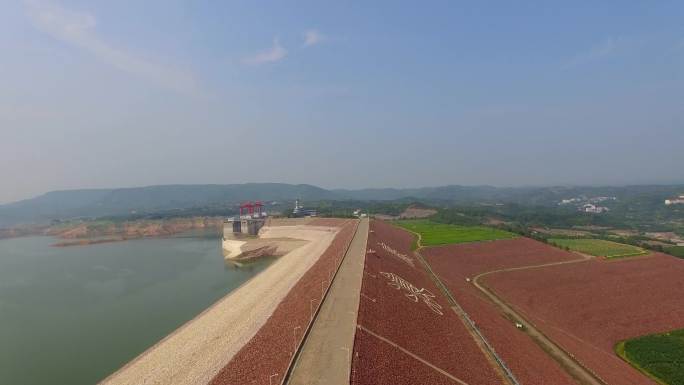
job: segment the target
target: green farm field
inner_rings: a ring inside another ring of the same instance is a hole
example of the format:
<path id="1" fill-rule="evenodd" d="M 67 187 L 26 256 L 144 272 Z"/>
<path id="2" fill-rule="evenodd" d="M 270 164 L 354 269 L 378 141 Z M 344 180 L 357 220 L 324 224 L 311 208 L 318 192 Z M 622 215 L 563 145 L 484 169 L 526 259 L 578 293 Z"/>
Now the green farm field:
<path id="1" fill-rule="evenodd" d="M 549 240 L 549 242 L 561 247 L 566 247 L 572 250 L 587 254 L 609 258 L 627 257 L 647 254 L 648 252 L 638 247 L 600 239 L 566 239 L 554 238 Z"/>
<path id="2" fill-rule="evenodd" d="M 421 235 L 421 246 L 434 246 L 450 244 L 513 238 L 518 237 L 515 234 L 492 228 L 481 226 L 465 226 L 444 224 L 438 223 L 428 220 L 402 220 L 393 222 L 399 226 Z"/>
<path id="3" fill-rule="evenodd" d="M 668 253 L 679 258 L 684 258 L 684 246 L 673 246 L 666 249 L 667 254 Z"/>
<path id="4" fill-rule="evenodd" d="M 620 342 L 616 347 L 616 353 L 622 358 L 633 366 L 661 384 L 674 385 L 684 384 L 684 330 L 677 330 L 665 333 L 644 336 Z"/>

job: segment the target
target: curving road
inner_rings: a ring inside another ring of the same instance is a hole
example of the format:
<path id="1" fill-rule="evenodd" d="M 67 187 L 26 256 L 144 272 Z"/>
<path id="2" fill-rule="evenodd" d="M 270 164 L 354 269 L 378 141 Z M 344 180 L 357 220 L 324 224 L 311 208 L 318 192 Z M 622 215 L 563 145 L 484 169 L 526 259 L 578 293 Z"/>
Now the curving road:
<path id="1" fill-rule="evenodd" d="M 586 254 L 574 253 L 582 256 L 581 259 L 510 268 L 500 269 L 482 273 L 474 277 L 472 281 L 474 285 L 494 303 L 503 312 L 508 314 L 524 323 L 526 333 L 551 357 L 558 362 L 567 373 L 581 385 L 607 385 L 607 383 L 591 370 L 585 367 L 547 337 L 533 324 L 515 310 L 482 283 L 480 283 L 479 279 L 490 274 L 521 270 L 533 269 L 559 265 L 585 262 L 595 257 Z M 420 249 L 424 248 L 421 243 L 422 238 L 420 234 L 412 231 L 418 238 L 418 247 L 415 253 L 425 265 L 428 271 L 452 303 L 454 309 L 461 317 L 471 331 L 474 338 L 480 342 L 483 349 L 498 365 L 507 382 L 515 385 L 519 383 L 510 370 L 479 331 L 466 313 L 455 300 L 448 289 L 432 270 L 428 262 L 419 253 Z"/>
<path id="2" fill-rule="evenodd" d="M 533 269 L 559 265 L 581 263 L 593 258 L 592 256 L 576 253 L 584 257 L 581 259 L 519 267 L 494 270 L 482 273 L 474 277 L 472 281 L 474 285 L 504 312 L 521 321 L 525 327 L 524 331 L 550 356 L 559 363 L 564 370 L 580 384 L 585 385 L 607 385 L 607 383 L 591 370 L 585 367 L 547 337 L 533 324 L 527 320 L 493 292 L 493 291 L 478 280 L 483 277 L 492 274 L 513 271 Z"/>

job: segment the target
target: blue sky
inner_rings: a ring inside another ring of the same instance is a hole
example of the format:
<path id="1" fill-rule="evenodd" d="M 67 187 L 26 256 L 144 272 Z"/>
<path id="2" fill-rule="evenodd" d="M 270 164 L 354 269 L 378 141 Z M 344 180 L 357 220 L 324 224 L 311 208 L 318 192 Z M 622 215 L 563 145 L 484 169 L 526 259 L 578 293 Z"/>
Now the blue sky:
<path id="1" fill-rule="evenodd" d="M 659 183 L 684 182 L 684 78 L 684 4 L 680 1 L 475 2 L 341 1 L 256 2 L 124 1 L 111 2 L 27 0 L 0 4 L 0 175 L 6 183 L 0 190 L 0 202 L 8 202 L 56 189 L 133 186 L 172 183 L 231 183 L 269 181 L 316 184 L 325 187 L 404 187 L 451 184 L 529 185 Z"/>

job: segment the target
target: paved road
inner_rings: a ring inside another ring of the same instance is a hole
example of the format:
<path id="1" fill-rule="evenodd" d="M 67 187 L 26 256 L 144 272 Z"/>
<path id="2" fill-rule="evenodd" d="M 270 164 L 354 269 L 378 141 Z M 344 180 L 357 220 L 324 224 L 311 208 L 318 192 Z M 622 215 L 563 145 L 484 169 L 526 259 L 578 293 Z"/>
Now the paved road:
<path id="1" fill-rule="evenodd" d="M 350 374 L 351 358 L 356 328 L 359 303 L 369 225 L 368 218 L 361 220 L 355 235 L 337 274 L 334 279 L 329 292 L 313 324 L 310 332 L 304 344 L 287 383 L 291 385 L 348 385 L 350 381 Z"/>

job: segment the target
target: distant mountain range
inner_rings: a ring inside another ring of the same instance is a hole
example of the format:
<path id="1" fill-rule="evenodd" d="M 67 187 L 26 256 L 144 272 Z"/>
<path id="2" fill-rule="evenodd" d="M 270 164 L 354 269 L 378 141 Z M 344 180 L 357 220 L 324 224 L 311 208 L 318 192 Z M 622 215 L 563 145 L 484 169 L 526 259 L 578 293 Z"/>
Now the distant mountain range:
<path id="1" fill-rule="evenodd" d="M 34 198 L 0 206 L 0 227 L 29 223 L 38 223 L 82 217 L 124 216 L 133 213 L 150 213 L 201 207 L 226 207 L 247 200 L 278 201 L 291 201 L 298 198 L 306 202 L 330 200 L 393 200 L 408 199 L 439 204 L 509 203 L 532 205 L 548 205 L 564 199 L 582 195 L 593 196 L 614 196 L 621 198 L 645 195 L 657 200 L 684 193 L 684 185 L 654 185 L 611 187 L 545 187 L 503 188 L 488 186 L 448 186 L 398 189 L 390 188 L 349 190 L 343 189 L 329 190 L 306 184 L 256 183 L 220 185 L 167 185 L 132 188 L 71 190 L 50 192 Z"/>

